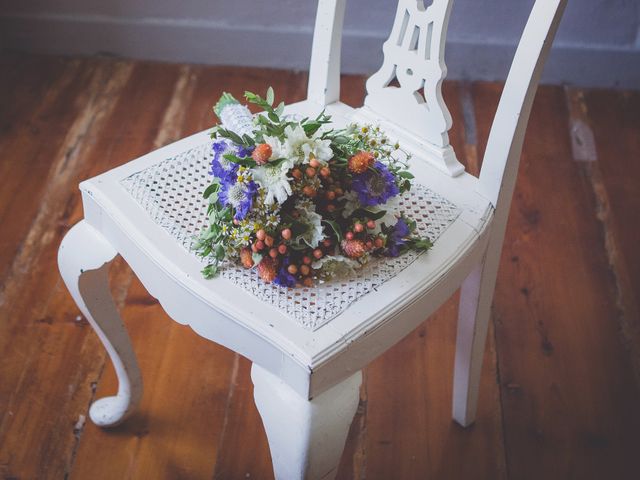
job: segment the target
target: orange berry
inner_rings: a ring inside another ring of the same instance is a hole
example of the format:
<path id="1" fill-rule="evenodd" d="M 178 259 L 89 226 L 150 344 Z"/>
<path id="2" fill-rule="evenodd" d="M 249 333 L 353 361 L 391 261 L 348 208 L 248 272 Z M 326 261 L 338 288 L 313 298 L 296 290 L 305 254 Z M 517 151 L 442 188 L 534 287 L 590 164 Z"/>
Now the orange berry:
<path id="1" fill-rule="evenodd" d="M 354 230 L 356 233 L 360 233 L 364 231 L 364 226 L 360 223 L 356 223 L 354 226 Z"/>
<path id="2" fill-rule="evenodd" d="M 317 192 L 313 187 L 306 185 L 303 189 L 304 196 L 305 195 L 309 197 L 316 197 L 314 196 L 318 193 Z"/>
<path id="3" fill-rule="evenodd" d="M 316 158 L 312 158 L 309 163 L 310 166 L 314 168 L 318 168 L 321 164 L 320 163 Z"/>
<path id="4" fill-rule="evenodd" d="M 377 237 L 374 242 L 375 247 L 378 248 L 382 248 L 384 244 L 383 238 Z"/>
<path id="5" fill-rule="evenodd" d="M 334 212 L 336 208 L 337 207 L 333 204 L 328 204 L 326 208 L 328 212 Z"/>
<path id="6" fill-rule="evenodd" d="M 255 243 L 251 246 L 251 250 L 255 253 L 257 253 L 259 249 L 258 248 L 256 243 Z"/>
<path id="7" fill-rule="evenodd" d="M 354 236 L 353 232 L 350 231 L 345 234 L 345 238 L 348 240 L 352 240 L 354 237 Z"/>
<path id="8" fill-rule="evenodd" d="M 367 228 L 372 229 L 374 229 L 376 226 L 376 222 L 373 220 L 369 220 L 367 223 Z"/>
<path id="9" fill-rule="evenodd" d="M 314 283 L 312 278 L 308 277 L 303 280 L 303 285 L 306 287 L 313 287 Z"/>
<path id="10" fill-rule="evenodd" d="M 265 241 L 264 240 L 266 236 L 266 233 L 264 229 L 261 229 L 256 232 L 256 238 L 259 240 Z"/>
<path id="11" fill-rule="evenodd" d="M 287 228 L 282 230 L 281 235 L 283 239 L 288 240 L 292 237 L 292 233 L 291 229 Z"/>
<path id="12" fill-rule="evenodd" d="M 288 266 L 287 270 L 290 274 L 295 275 L 298 271 L 298 267 L 294 264 L 292 264 Z"/>
<path id="13" fill-rule="evenodd" d="M 265 245 L 269 246 L 267 247 L 272 247 L 274 243 L 274 241 L 273 237 L 269 236 L 265 236 L 264 241 Z"/>
<path id="14" fill-rule="evenodd" d="M 256 146 L 251 155 L 256 162 L 261 165 L 266 164 L 269 160 L 272 154 L 272 147 L 268 144 L 264 143 Z"/>
<path id="15" fill-rule="evenodd" d="M 295 179 L 300 180 L 302 177 L 302 172 L 300 169 L 296 168 L 297 169 L 292 170 L 291 174 Z"/>
<path id="16" fill-rule="evenodd" d="M 323 177 L 328 177 L 331 173 L 331 169 L 330 171 L 329 167 L 322 167 L 320 170 L 320 175 Z"/>
<path id="17" fill-rule="evenodd" d="M 316 169 L 312 167 L 307 167 L 305 171 L 305 172 L 307 176 L 312 178 L 315 177 L 316 173 Z"/>
<path id="18" fill-rule="evenodd" d="M 287 246 L 283 244 L 282 244 L 278 246 L 278 251 L 279 253 L 284 255 L 287 251 Z"/>
<path id="19" fill-rule="evenodd" d="M 263 241 L 262 240 L 258 240 L 255 244 L 257 249 L 260 250 L 264 249 L 265 245 Z"/>
<path id="20" fill-rule="evenodd" d="M 310 273 L 310 267 L 307 265 L 302 265 L 301 267 L 300 265 L 300 270 L 301 274 L 306 276 L 307 275 Z"/>
<path id="21" fill-rule="evenodd" d="M 325 197 L 329 200 L 334 200 L 336 197 L 336 195 L 334 191 L 328 191 L 327 193 L 326 191 Z"/>
<path id="22" fill-rule="evenodd" d="M 310 257 L 308 256 L 304 256 L 302 260 L 305 265 L 309 265 L 312 261 Z"/>
<path id="23" fill-rule="evenodd" d="M 318 259 L 322 258 L 323 254 L 322 250 L 320 249 L 315 249 L 313 252 L 313 256 L 317 259 Z"/>
<path id="24" fill-rule="evenodd" d="M 269 251 L 269 255 L 270 257 L 275 259 L 278 255 L 278 250 L 275 248 L 271 248 Z"/>
<path id="25" fill-rule="evenodd" d="M 344 192 L 341 188 L 337 188 L 336 187 L 335 192 L 337 196 L 342 196 Z"/>
<path id="26" fill-rule="evenodd" d="M 370 240 L 366 242 L 366 245 L 365 243 L 367 249 L 369 250 L 373 248 L 373 242 Z"/>
<path id="27" fill-rule="evenodd" d="M 327 238 L 328 239 L 323 240 L 323 242 L 322 242 L 325 247 L 327 247 L 331 246 L 332 242 L 331 239 Z"/>

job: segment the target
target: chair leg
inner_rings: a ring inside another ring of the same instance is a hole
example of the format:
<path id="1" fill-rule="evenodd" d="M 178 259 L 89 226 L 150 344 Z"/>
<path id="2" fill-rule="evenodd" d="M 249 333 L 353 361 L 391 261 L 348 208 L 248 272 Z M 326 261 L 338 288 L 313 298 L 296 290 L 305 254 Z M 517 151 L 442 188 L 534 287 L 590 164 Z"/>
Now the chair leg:
<path id="1" fill-rule="evenodd" d="M 58 254 L 58 263 L 62 278 L 76 303 L 99 337 L 106 349 L 114 365 L 119 383 L 117 395 L 103 398 L 94 402 L 89 411 L 90 417 L 95 424 L 102 427 L 114 426 L 120 423 L 129 416 L 138 404 L 142 394 L 142 380 L 131 342 L 119 315 L 110 292 L 108 277 L 109 266 L 117 253 L 102 235 L 85 221 L 81 221 L 72 228 L 63 239 Z"/>
<path id="2" fill-rule="evenodd" d="M 362 379 L 361 371 L 357 373 L 311 400 L 301 397 L 279 378 L 255 364 L 252 367 L 251 375 L 254 386 L 254 399 L 263 421 L 270 448 L 275 476 L 276 480 L 333 479 L 336 474 L 351 423 L 356 412 L 359 400 L 359 389 Z"/>
<path id="3" fill-rule="evenodd" d="M 491 252 L 491 245 L 483 263 L 479 264 L 469 275 L 462 284 L 458 317 L 454 375 L 453 398 L 453 419 L 465 428 L 475 421 L 478 399 L 481 370 L 490 316 L 499 258 L 499 253 Z"/>

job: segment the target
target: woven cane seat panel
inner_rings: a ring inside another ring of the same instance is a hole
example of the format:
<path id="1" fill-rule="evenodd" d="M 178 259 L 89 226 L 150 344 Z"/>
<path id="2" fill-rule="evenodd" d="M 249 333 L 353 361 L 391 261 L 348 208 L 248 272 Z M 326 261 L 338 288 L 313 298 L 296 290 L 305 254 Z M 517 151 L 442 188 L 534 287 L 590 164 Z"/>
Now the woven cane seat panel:
<path id="1" fill-rule="evenodd" d="M 197 238 L 207 221 L 207 202 L 201 194 L 210 182 L 209 165 L 213 155 L 211 141 L 174 156 L 123 179 L 121 183 L 126 190 L 147 213 L 154 222 L 160 226 L 189 252 L 195 255 L 194 248 Z M 392 278 L 416 260 L 421 253 L 411 251 L 395 258 L 375 258 L 348 278 L 331 280 L 310 288 L 285 288 L 263 282 L 254 271 L 229 264 L 222 266 L 220 275 L 283 313 L 293 321 L 305 328 L 315 330 L 335 318 L 355 301 L 376 289 L 386 281 Z M 419 236 L 428 237 L 433 243 L 460 214 L 460 209 L 444 198 L 422 185 L 414 184 L 412 190 L 401 196 L 398 209 L 416 221 Z M 208 260 L 199 258 L 205 266 Z"/>

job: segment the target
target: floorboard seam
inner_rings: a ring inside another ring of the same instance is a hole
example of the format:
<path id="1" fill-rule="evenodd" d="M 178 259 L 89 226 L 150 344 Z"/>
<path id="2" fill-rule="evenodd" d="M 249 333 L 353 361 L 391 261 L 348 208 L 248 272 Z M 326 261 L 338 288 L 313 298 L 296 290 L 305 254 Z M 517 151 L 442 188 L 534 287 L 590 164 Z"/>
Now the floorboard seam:
<path id="1" fill-rule="evenodd" d="M 592 139 L 594 152 L 592 161 L 584 162 L 581 158 L 573 158 L 580 172 L 584 175 L 588 182 L 594 197 L 595 209 L 594 215 L 600 227 L 602 242 L 607 261 L 607 266 L 610 274 L 616 313 L 615 321 L 618 323 L 621 342 L 628 354 L 637 388 L 640 388 L 640 349 L 638 348 L 640 335 L 632 319 L 633 314 L 627 310 L 624 288 L 621 281 L 618 248 L 618 244 L 612 222 L 609 196 L 605 185 L 603 181 L 597 156 L 597 146 Z M 588 129 L 590 138 L 594 138 L 583 91 L 579 89 L 565 88 L 565 94 L 570 114 L 570 123 L 581 121 L 583 131 Z"/>

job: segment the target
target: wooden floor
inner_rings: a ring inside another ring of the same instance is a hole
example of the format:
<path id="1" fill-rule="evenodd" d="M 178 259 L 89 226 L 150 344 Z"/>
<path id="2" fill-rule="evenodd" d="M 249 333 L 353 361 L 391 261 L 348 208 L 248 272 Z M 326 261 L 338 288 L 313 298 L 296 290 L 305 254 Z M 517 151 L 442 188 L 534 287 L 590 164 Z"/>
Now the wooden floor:
<path id="1" fill-rule="evenodd" d="M 170 320 L 121 261 L 113 273 L 114 294 L 138 353 L 146 389 L 139 413 L 119 428 L 103 431 L 86 420 L 90 401 L 116 391 L 115 375 L 101 345 L 69 297 L 56 269 L 56 252 L 62 236 L 82 215 L 78 182 L 213 124 L 211 105 L 225 88 L 238 95 L 246 89 L 264 91 L 269 84 L 288 102 L 304 99 L 306 74 L 292 72 L 131 62 L 100 58 L 76 59 L 2 54 L 0 58 L 0 444 L 0 479 L 268 479 L 273 477 L 265 434 L 253 402 L 248 361 Z M 450 421 L 457 294 L 410 335 L 365 369 L 361 400 L 340 467 L 339 479 L 639 479 L 640 471 L 640 93 L 593 91 L 543 87 L 536 96 L 502 258 L 484 367 L 477 423 L 466 431 Z M 500 84 L 448 82 L 444 91 L 454 119 L 452 144 L 471 172 L 477 172 L 501 89 Z M 343 83 L 343 101 L 356 106 L 364 97 L 364 78 L 347 76 Z"/>

